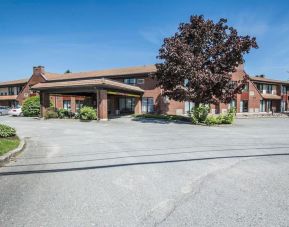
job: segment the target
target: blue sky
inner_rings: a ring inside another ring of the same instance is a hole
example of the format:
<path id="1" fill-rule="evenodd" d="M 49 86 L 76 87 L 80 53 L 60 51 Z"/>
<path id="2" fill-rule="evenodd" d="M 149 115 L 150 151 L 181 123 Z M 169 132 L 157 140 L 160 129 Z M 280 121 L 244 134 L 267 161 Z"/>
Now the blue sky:
<path id="1" fill-rule="evenodd" d="M 250 54 L 245 57 L 246 61 L 245 68 L 249 75 L 263 74 L 276 79 L 289 79 L 289 1 L 244 0 L 240 1 L 188 0 L 103 0 L 77 0 L 0 0 L 0 81 L 29 77 L 32 71 L 32 67 L 36 65 L 44 65 L 47 71 L 61 73 L 68 69 L 74 72 L 109 68 L 149 64 L 155 63 L 158 50 L 162 43 L 163 38 L 174 34 L 177 30 L 178 24 L 189 20 L 190 15 L 201 14 L 216 21 L 221 17 L 228 18 L 228 24 L 238 29 L 241 35 L 256 36 L 260 49 L 252 50 Z"/>

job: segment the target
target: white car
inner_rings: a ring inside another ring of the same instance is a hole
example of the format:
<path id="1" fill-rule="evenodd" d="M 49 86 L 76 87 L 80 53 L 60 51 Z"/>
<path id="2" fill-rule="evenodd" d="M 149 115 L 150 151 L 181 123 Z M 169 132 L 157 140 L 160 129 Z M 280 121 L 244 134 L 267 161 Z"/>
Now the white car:
<path id="1" fill-rule="evenodd" d="M 12 116 L 22 116 L 23 114 L 22 115 L 22 110 L 20 106 L 13 108 L 10 110 L 9 110 L 8 114 Z"/>
<path id="2" fill-rule="evenodd" d="M 0 116 L 5 115 L 7 115 L 9 111 L 10 110 L 8 106 L 0 106 Z"/>

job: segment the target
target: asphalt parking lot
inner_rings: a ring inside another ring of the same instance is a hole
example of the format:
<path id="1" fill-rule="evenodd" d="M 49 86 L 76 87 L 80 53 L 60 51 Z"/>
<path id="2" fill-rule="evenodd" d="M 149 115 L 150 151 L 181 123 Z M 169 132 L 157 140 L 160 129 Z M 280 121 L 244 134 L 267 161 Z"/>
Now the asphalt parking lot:
<path id="1" fill-rule="evenodd" d="M 107 122 L 81 122 L 73 120 L 38 120 L 30 118 L 5 117 L 0 117 L 0 122 L 8 124 L 17 128 L 19 136 L 26 139 L 27 145 L 25 149 L 16 159 L 0 169 L 0 226 L 175 226 L 289 226 L 289 118 L 281 119 L 240 119 L 232 126 L 208 127 L 148 120 L 136 122 L 128 118 L 115 119 Z"/>

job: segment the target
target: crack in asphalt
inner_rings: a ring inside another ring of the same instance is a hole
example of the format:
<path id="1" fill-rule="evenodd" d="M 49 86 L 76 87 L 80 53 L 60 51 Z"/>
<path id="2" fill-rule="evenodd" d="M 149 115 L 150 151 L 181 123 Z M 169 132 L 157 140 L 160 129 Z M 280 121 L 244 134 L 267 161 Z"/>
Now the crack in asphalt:
<path id="1" fill-rule="evenodd" d="M 160 221 L 154 221 L 153 227 L 154 226 L 158 226 L 165 222 L 178 208 L 186 203 L 187 203 L 189 198 L 191 199 L 198 195 L 203 187 L 206 181 L 213 178 L 217 175 L 225 171 L 227 171 L 233 168 L 234 168 L 242 162 L 250 160 L 256 158 L 254 157 L 250 157 L 252 158 L 240 159 L 234 163 L 226 167 L 212 171 L 204 175 L 199 177 L 198 179 L 193 181 L 190 185 L 191 189 L 190 192 L 185 193 L 182 195 L 177 199 L 171 199 L 169 200 L 174 201 L 172 207 Z M 151 213 L 148 217 L 143 220 L 143 224 L 150 217 L 154 218 L 152 214 Z M 193 189 L 194 185 L 197 185 L 195 189 Z M 154 210 L 150 210 L 153 211 L 154 213 Z"/>

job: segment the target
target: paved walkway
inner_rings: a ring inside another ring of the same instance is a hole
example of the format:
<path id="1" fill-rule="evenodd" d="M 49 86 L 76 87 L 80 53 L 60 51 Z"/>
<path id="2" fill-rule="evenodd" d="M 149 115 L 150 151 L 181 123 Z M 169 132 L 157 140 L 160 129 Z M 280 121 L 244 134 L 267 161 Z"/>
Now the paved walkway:
<path id="1" fill-rule="evenodd" d="M 136 122 L 128 118 L 116 119 L 106 122 L 81 122 L 70 120 L 38 120 L 26 118 L 0 117 L 0 121 L 16 127 L 21 137 L 27 137 L 27 146 L 23 153 L 7 166 L 0 169 L 0 226 L 146 226 L 289 226 L 289 119 L 254 119 L 238 120 L 234 126 L 214 127 L 207 127 L 147 120 Z"/>

